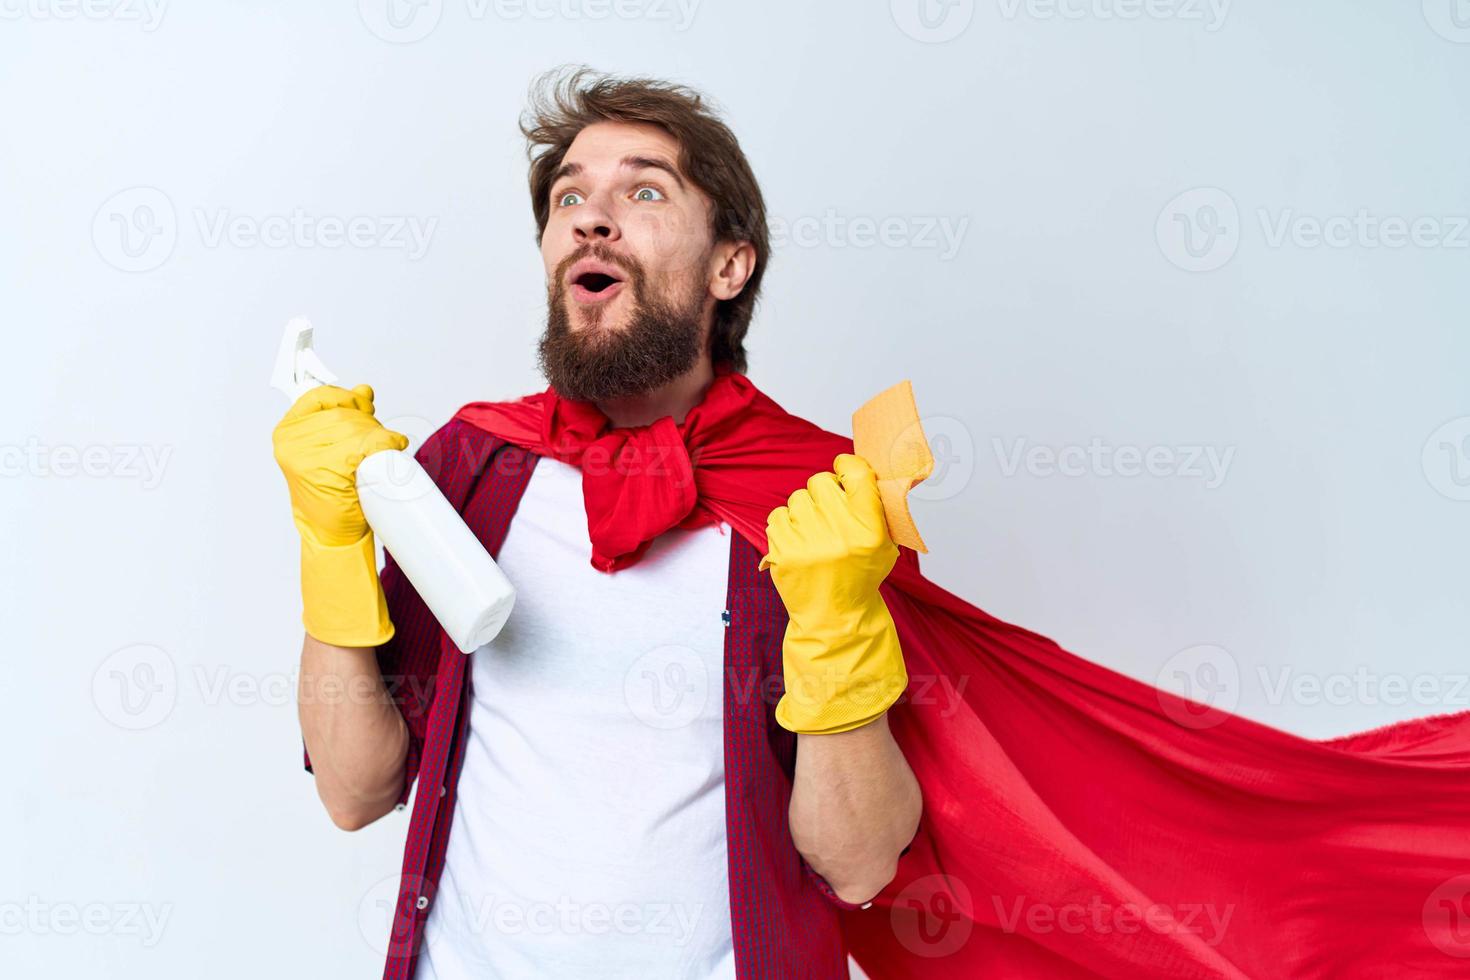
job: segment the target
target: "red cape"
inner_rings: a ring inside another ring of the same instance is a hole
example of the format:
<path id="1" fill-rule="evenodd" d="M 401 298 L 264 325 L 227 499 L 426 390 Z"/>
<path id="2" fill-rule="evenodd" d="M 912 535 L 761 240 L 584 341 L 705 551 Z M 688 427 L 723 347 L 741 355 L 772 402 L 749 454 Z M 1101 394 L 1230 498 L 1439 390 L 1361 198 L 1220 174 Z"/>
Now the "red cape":
<path id="1" fill-rule="evenodd" d="M 870 978 L 1005 978 L 1435 977 L 1470 974 L 1470 711 L 1419 719 L 1329 741 L 1309 740 L 1170 694 L 1078 657 L 1043 636 L 999 620 L 924 578 L 915 553 L 905 547 L 881 593 L 898 627 L 911 687 L 889 713 L 892 730 L 923 790 L 924 813 L 919 834 L 893 881 L 868 910 L 841 913 L 850 951 Z M 609 572 L 637 560 L 639 535 L 722 518 L 764 554 L 766 517 L 853 442 L 787 413 L 740 374 L 720 369 L 704 401 L 676 426 L 668 416 L 651 426 L 615 430 L 594 406 L 559 399 L 552 389 L 511 402 L 468 404 L 455 415 L 531 451 L 579 463 L 588 443 L 618 454 L 680 439 L 693 463 L 664 466 L 662 482 L 606 483 L 583 467 L 595 564 Z"/>

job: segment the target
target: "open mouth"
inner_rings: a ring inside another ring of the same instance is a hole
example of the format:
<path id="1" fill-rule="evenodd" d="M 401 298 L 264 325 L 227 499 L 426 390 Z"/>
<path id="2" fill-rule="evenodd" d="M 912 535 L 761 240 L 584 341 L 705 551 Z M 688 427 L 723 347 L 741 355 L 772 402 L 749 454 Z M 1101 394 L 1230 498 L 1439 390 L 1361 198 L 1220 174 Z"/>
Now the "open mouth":
<path id="1" fill-rule="evenodd" d="M 581 303 L 596 303 L 606 301 L 621 291 L 624 283 L 613 268 L 606 264 L 585 261 L 574 268 L 570 277 L 571 291 L 574 299 Z"/>
<path id="2" fill-rule="evenodd" d="M 600 293 L 614 284 L 621 281 L 606 273 L 590 272 L 582 275 L 575 280 L 575 284 L 592 293 Z"/>

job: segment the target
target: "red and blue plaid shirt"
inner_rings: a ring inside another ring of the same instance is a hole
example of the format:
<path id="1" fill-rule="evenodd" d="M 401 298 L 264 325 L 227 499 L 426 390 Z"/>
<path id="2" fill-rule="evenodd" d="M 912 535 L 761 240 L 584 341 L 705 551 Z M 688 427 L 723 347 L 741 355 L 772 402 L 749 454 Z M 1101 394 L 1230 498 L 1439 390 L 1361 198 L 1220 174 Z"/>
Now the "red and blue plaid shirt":
<path id="1" fill-rule="evenodd" d="M 725 623 L 723 708 L 726 820 L 732 942 L 740 980 L 845 978 L 849 974 L 837 910 L 857 907 L 840 899 L 793 847 L 787 820 L 797 737 L 775 723 L 774 708 L 782 693 L 781 645 L 788 616 L 768 572 L 757 572 L 759 550 L 732 530 L 725 610 L 713 610 Z M 397 808 L 404 809 L 417 782 L 384 973 L 385 980 L 412 978 L 425 925 L 444 863 L 470 715 L 472 658 L 458 652 L 389 554 L 381 577 L 396 634 L 376 652 L 389 693 L 405 719 L 410 737 L 405 778 Z M 496 556 L 539 456 L 457 419 L 438 429 L 417 452 L 417 458 L 489 552 Z"/>

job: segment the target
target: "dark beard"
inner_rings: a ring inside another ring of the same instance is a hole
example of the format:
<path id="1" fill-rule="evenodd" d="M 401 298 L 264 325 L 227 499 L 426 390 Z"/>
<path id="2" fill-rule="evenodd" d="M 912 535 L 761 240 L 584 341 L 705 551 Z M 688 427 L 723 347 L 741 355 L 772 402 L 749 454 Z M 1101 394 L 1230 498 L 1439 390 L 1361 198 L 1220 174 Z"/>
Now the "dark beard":
<path id="1" fill-rule="evenodd" d="M 547 327 L 537 347 L 541 372 L 562 399 L 589 402 L 610 400 L 649 391 L 667 384 L 692 369 L 704 352 L 702 320 L 705 292 L 698 280 L 687 294 L 670 300 L 650 298 L 642 266 L 631 259 L 604 255 L 599 249 L 580 250 L 560 264 L 548 293 Z M 576 260 L 589 256 L 618 264 L 628 275 L 624 288 L 631 290 L 632 306 L 625 326 L 607 330 L 601 322 L 607 311 L 603 306 L 590 307 L 581 330 L 571 330 L 565 273 Z"/>

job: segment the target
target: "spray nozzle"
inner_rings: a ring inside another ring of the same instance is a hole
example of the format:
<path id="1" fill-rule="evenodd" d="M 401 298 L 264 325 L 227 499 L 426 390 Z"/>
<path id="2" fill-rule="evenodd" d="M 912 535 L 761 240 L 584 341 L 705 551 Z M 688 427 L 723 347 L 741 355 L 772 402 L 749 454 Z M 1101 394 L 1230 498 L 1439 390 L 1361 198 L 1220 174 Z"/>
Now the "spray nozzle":
<path id="1" fill-rule="evenodd" d="M 338 377 L 324 366 L 315 353 L 313 347 L 313 327 L 306 317 L 295 317 L 287 323 L 280 344 L 270 382 L 271 386 L 287 395 L 293 402 L 308 390 L 322 385 L 335 383 Z"/>

